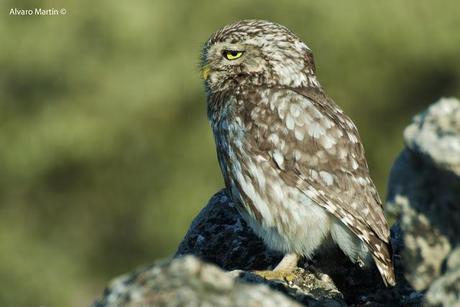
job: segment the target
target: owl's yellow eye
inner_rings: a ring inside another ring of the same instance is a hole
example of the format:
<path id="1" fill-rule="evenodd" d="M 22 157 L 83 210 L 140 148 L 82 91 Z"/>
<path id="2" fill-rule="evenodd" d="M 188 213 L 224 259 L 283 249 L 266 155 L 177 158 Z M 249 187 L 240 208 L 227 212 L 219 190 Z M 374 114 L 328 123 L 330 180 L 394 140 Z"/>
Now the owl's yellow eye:
<path id="1" fill-rule="evenodd" d="M 224 50 L 223 53 L 223 55 L 226 59 L 231 60 L 235 60 L 239 58 L 243 55 L 243 51 L 228 50 Z"/>

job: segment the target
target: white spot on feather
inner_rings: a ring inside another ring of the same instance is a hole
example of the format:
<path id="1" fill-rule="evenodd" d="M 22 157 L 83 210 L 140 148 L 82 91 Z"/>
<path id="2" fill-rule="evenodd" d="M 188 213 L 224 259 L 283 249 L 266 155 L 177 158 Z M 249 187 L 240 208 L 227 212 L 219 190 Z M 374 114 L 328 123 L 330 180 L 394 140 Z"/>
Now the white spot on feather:
<path id="1" fill-rule="evenodd" d="M 255 189 L 251 181 L 246 179 L 243 175 L 241 171 L 235 172 L 236 178 L 242 188 L 244 192 L 253 202 L 257 209 L 260 213 L 265 222 L 269 225 L 273 223 L 273 217 L 266 203 Z"/>
<path id="2" fill-rule="evenodd" d="M 293 154 L 294 158 L 298 161 L 300 161 L 302 157 L 302 155 L 301 151 L 300 151 L 297 149 L 296 148 L 293 152 Z"/>
<path id="3" fill-rule="evenodd" d="M 364 216 L 367 216 L 369 213 L 369 209 L 366 207 L 364 207 L 361 212 Z"/>
<path id="4" fill-rule="evenodd" d="M 317 122 L 313 122 L 309 125 L 308 130 L 309 135 L 313 137 L 314 138 L 318 138 L 325 133 L 324 128 Z"/>
<path id="5" fill-rule="evenodd" d="M 307 108 L 312 107 L 312 102 L 308 99 L 302 99 L 301 102 L 303 108 Z"/>
<path id="6" fill-rule="evenodd" d="M 351 165 L 354 170 L 356 170 L 359 166 L 356 160 L 352 158 L 351 161 Z"/>
<path id="7" fill-rule="evenodd" d="M 326 117 L 325 116 L 321 122 L 323 126 L 327 129 L 331 128 L 333 126 L 333 122 Z"/>
<path id="8" fill-rule="evenodd" d="M 278 134 L 273 133 L 268 137 L 268 141 L 275 145 L 278 145 L 279 143 L 279 138 Z"/>
<path id="9" fill-rule="evenodd" d="M 294 117 L 298 117 L 301 113 L 301 108 L 296 104 L 292 104 L 290 107 L 290 111 L 292 116 Z"/>
<path id="10" fill-rule="evenodd" d="M 279 103 L 277 107 L 278 115 L 280 119 L 284 119 L 286 115 L 288 106 L 287 101 L 285 99 L 281 99 L 280 101 L 279 99 Z"/>
<path id="11" fill-rule="evenodd" d="M 314 76 L 308 76 L 308 79 L 313 86 L 319 87 L 320 85 L 316 77 Z"/>
<path id="12" fill-rule="evenodd" d="M 318 177 L 318 172 L 314 170 L 310 169 L 309 172 L 310 176 L 315 180 L 317 180 L 319 176 Z"/>
<path id="13" fill-rule="evenodd" d="M 259 187 L 263 192 L 265 190 L 265 186 L 266 182 L 264 173 L 260 167 L 253 163 L 250 163 L 248 166 L 249 173 L 256 179 Z"/>
<path id="14" fill-rule="evenodd" d="M 320 175 L 321 178 L 326 185 L 332 185 L 334 180 L 332 175 L 329 173 L 325 171 L 320 171 L 319 175 Z"/>
<path id="15" fill-rule="evenodd" d="M 289 114 L 287 114 L 286 121 L 286 125 L 288 129 L 293 130 L 295 125 L 294 118 Z"/>
<path id="16" fill-rule="evenodd" d="M 334 145 L 336 144 L 336 139 L 332 137 L 329 135 L 324 135 L 322 139 L 321 138 L 322 143 L 325 148 L 325 149 L 329 149 Z"/>
<path id="17" fill-rule="evenodd" d="M 283 190 L 280 185 L 275 183 L 275 184 L 270 185 L 272 191 L 272 195 L 275 201 L 283 201 L 284 199 L 284 194 Z"/>
<path id="18" fill-rule="evenodd" d="M 348 226 L 352 225 L 352 221 L 351 221 L 350 217 L 346 216 L 344 216 L 341 220 L 344 224 Z"/>
<path id="19" fill-rule="evenodd" d="M 283 155 L 279 150 L 275 150 L 272 155 L 273 155 L 273 158 L 278 166 L 281 168 L 283 168 L 284 159 Z"/>
<path id="20" fill-rule="evenodd" d="M 303 141 L 304 137 L 304 132 L 302 128 L 298 127 L 297 127 L 294 132 L 296 139 L 300 141 Z"/>
<path id="21" fill-rule="evenodd" d="M 351 142 L 353 143 L 357 143 L 358 141 L 357 136 L 356 138 L 355 134 L 348 132 L 347 131 L 347 135 Z"/>
<path id="22" fill-rule="evenodd" d="M 358 184 L 363 186 L 368 184 L 368 182 L 367 178 L 359 177 L 353 177 L 353 180 Z"/>

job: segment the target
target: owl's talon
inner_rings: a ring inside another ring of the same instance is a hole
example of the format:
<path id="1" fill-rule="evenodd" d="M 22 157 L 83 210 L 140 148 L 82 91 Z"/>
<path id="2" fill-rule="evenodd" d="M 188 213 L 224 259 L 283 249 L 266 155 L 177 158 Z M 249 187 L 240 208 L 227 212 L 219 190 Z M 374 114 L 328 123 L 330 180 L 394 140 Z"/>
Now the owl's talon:
<path id="1" fill-rule="evenodd" d="M 291 254 L 286 254 L 283 258 L 274 269 L 273 271 L 291 272 L 295 270 L 297 267 L 298 262 L 300 258 L 299 254 L 293 253 L 289 253 Z"/>
<path id="2" fill-rule="evenodd" d="M 292 271 L 282 271 L 278 270 L 274 271 L 268 270 L 264 270 L 266 271 L 253 271 L 252 273 L 261 277 L 267 280 L 280 280 L 288 282 L 292 282 L 296 277 L 295 273 Z"/>

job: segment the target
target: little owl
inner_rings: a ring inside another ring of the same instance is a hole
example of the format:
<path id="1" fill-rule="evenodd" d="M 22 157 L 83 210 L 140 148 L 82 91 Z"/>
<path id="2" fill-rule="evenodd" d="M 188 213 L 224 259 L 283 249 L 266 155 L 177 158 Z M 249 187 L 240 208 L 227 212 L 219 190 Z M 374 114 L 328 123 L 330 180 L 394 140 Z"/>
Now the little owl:
<path id="1" fill-rule="evenodd" d="M 383 213 L 382 203 L 371 179 L 357 128 L 347 115 L 327 96 L 316 78 L 312 52 L 298 37 L 285 27 L 271 22 L 259 20 L 244 20 L 226 26 L 213 34 L 205 44 L 202 54 L 202 71 L 206 89 L 208 117 L 215 137 L 218 159 L 228 192 L 244 218 L 257 235 L 261 237 L 269 248 L 283 252 L 285 256 L 274 271 L 288 272 L 295 268 L 300 255 L 309 258 L 327 239 L 332 239 L 352 261 L 362 266 L 370 263 L 372 257 L 386 285 L 395 285 L 395 279 L 392 262 L 388 226 Z"/>

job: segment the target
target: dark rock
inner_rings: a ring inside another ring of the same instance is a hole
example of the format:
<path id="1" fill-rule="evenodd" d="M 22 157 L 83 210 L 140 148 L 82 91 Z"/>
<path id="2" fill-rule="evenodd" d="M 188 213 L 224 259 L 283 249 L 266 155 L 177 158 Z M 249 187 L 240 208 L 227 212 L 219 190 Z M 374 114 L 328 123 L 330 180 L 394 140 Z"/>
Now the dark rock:
<path id="1" fill-rule="evenodd" d="M 449 256 L 447 261 L 446 272 L 440 277 L 435 280 L 427 292 L 424 301 L 424 305 L 429 306 L 460 306 L 460 247 L 457 247 Z"/>
<path id="2" fill-rule="evenodd" d="M 402 258 L 405 276 L 414 288 L 418 290 L 425 290 L 432 284 L 434 280 L 444 272 L 443 266 L 452 248 L 460 243 L 460 102 L 455 99 L 441 99 L 426 111 L 415 117 L 411 125 L 406 128 L 404 135 L 407 147 L 399 156 L 392 169 L 390 177 L 387 210 L 396 217 L 402 230 L 402 237 L 404 248 Z"/>
<path id="3" fill-rule="evenodd" d="M 275 265 L 284 257 L 279 253 L 267 249 L 261 239 L 256 236 L 249 228 L 239 214 L 229 196 L 222 190 L 214 195 L 194 220 L 191 225 L 185 237 L 179 246 L 176 256 L 188 254 L 192 254 L 208 262 L 211 262 L 226 270 L 260 270 L 269 268 Z"/>
<path id="4" fill-rule="evenodd" d="M 419 306 L 422 297 L 402 281 L 394 288 L 385 288 L 375 267 L 366 271 L 351 263 L 339 249 L 332 246 L 324 249 L 312 260 L 304 260 L 290 278 L 282 280 L 267 280 L 256 274 L 253 270 L 272 269 L 280 260 L 282 255 L 267 249 L 261 240 L 256 237 L 240 216 L 224 190 L 215 195 L 195 219 L 177 252 L 175 259 L 143 268 L 115 279 L 108 288 L 103 298 L 93 306 L 207 306 L 247 306 L 252 302 L 260 306 L 332 306 Z M 226 272 L 202 260 L 213 263 L 230 271 Z M 398 229 L 393 230 L 394 240 L 398 240 Z M 183 256 L 188 253 L 195 256 Z"/>
<path id="5" fill-rule="evenodd" d="M 253 270 L 269 270 L 276 266 L 282 257 L 279 253 L 267 249 L 261 240 L 252 231 L 237 211 L 229 196 L 222 190 L 211 198 L 208 204 L 194 220 L 184 239 L 180 244 L 176 256 L 192 254 L 206 261 L 212 262 L 227 270 L 244 270 L 241 276 L 245 279 L 249 276 L 253 276 L 252 281 L 269 285 L 291 297 L 301 303 L 308 306 L 342 304 L 346 303 L 351 305 L 362 306 L 368 305 L 417 306 L 420 302 L 421 296 L 408 285 L 401 276 L 398 286 L 390 289 L 384 286 L 379 274 L 375 267 L 369 270 L 364 270 L 350 262 L 346 256 L 336 246 L 330 246 L 320 251 L 313 259 L 301 261 L 292 281 L 268 281 L 261 278 L 254 278 Z M 400 243 L 400 234 L 397 228 L 392 231 L 393 240 Z"/>
<path id="6" fill-rule="evenodd" d="M 283 255 L 277 252 L 267 249 L 261 239 L 256 236 L 239 214 L 234 204 L 224 189 L 213 196 L 206 207 L 200 212 L 193 222 L 183 241 L 179 245 L 176 257 L 188 254 L 194 255 L 202 259 L 216 264 L 225 270 L 238 270 L 241 274 L 240 278 L 250 282 L 265 284 L 292 297 L 303 304 L 310 306 L 345 306 L 343 296 L 337 289 L 328 275 L 313 273 L 300 268 L 295 273 L 295 279 L 288 281 L 268 281 L 250 272 L 254 270 L 268 270 L 273 268 L 281 259 Z"/>
<path id="7" fill-rule="evenodd" d="M 460 176 L 460 103 L 458 99 L 454 98 L 443 98 L 433 104 L 424 112 L 414 117 L 413 122 L 404 130 L 404 137 L 406 145 L 411 151 L 426 159 L 432 165 L 442 170 L 454 173 L 456 176 Z"/>

